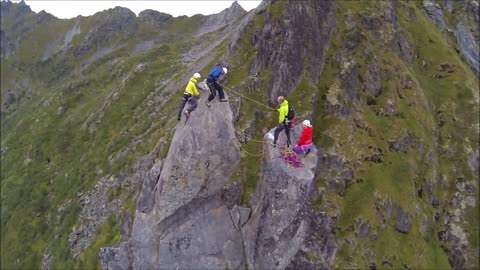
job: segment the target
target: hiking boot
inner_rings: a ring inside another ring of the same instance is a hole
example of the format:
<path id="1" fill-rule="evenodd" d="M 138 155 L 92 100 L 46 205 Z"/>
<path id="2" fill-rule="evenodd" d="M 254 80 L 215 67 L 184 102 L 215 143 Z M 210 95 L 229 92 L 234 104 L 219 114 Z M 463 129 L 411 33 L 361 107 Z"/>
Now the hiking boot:
<path id="1" fill-rule="evenodd" d="M 210 102 L 208 100 L 205 102 L 206 106 L 210 108 L 211 106 Z"/>
<path id="2" fill-rule="evenodd" d="M 224 98 L 219 100 L 221 101 L 219 102 L 228 102 L 228 100 Z"/>
<path id="3" fill-rule="evenodd" d="M 273 142 L 271 143 L 272 147 L 276 148 L 276 143 Z"/>
<path id="4" fill-rule="evenodd" d="M 184 113 L 187 118 L 189 118 L 190 115 L 188 111 L 186 110 Z"/>

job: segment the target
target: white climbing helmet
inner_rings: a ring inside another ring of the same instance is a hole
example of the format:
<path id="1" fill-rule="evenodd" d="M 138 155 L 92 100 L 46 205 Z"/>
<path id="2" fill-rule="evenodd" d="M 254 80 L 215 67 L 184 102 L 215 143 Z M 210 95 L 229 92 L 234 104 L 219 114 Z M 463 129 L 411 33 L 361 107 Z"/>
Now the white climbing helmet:
<path id="1" fill-rule="evenodd" d="M 305 120 L 301 123 L 306 126 L 311 127 L 311 124 L 309 120 Z"/>
<path id="2" fill-rule="evenodd" d="M 201 77 L 200 73 L 194 73 L 193 77 L 196 79 L 202 78 Z"/>
<path id="3" fill-rule="evenodd" d="M 227 69 L 226 67 L 223 67 L 223 71 L 225 75 L 226 74 L 228 70 Z"/>

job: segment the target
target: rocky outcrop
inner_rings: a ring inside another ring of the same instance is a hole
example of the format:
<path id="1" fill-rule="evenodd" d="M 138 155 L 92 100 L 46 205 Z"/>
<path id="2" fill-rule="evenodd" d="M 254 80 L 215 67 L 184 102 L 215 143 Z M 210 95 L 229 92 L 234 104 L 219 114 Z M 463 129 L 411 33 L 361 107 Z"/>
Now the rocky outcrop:
<path id="1" fill-rule="evenodd" d="M 478 32 L 480 28 L 480 24 L 479 5 L 478 1 L 456 1 L 445 0 L 444 7 L 445 11 L 449 13 L 453 12 L 454 7 L 465 12 L 461 14 L 455 15 L 456 19 L 456 25 L 450 25 L 453 29 L 450 29 L 445 20 L 442 8 L 439 4 L 431 0 L 424 0 L 423 5 L 423 11 L 432 22 L 443 32 L 454 32 L 461 53 L 466 61 L 471 67 L 478 77 L 480 74 L 480 53 Z"/>
<path id="2" fill-rule="evenodd" d="M 368 66 L 368 69 L 365 82 L 364 81 L 364 86 L 371 96 L 376 97 L 381 94 L 381 90 L 382 84 L 380 72 L 377 63 L 375 59 L 373 59 Z"/>
<path id="3" fill-rule="evenodd" d="M 62 49 L 66 49 L 71 43 L 75 35 L 77 35 L 81 33 L 80 25 L 77 20 L 77 22 L 73 27 L 73 28 L 68 31 L 65 35 L 64 40 L 64 42 L 61 48 Z"/>
<path id="4" fill-rule="evenodd" d="M 460 49 L 466 61 L 472 68 L 479 77 L 480 75 L 480 50 L 478 40 L 475 39 L 470 30 L 465 24 L 464 22 L 459 22 L 456 27 L 455 35 L 457 39 L 458 44 L 460 45 Z"/>
<path id="5" fill-rule="evenodd" d="M 0 56 L 3 58 L 7 58 L 15 53 L 15 51 L 21 46 L 21 41 L 33 31 L 34 26 L 26 18 L 30 15 L 34 14 L 28 5 L 27 6 L 23 0 L 19 3 L 13 3 L 9 1 L 1 1 L 0 16 L 2 23 L 2 28 L 0 31 L 0 42 L 1 52 Z M 10 27 L 5 27 L 7 25 Z"/>
<path id="6" fill-rule="evenodd" d="M 256 268 L 281 269 L 286 268 L 299 253 L 300 248 L 324 250 L 326 261 L 331 263 L 336 250 L 335 240 L 328 234 L 315 231 L 330 219 L 313 212 L 307 201 L 313 184 L 314 172 L 317 163 L 317 151 L 315 147 L 307 157 L 301 157 L 302 168 L 290 167 L 281 157 L 281 150 L 270 146 L 273 130 L 266 134 L 265 138 L 263 168 L 256 191 L 249 204 L 252 209 L 230 204 L 235 199 L 235 185 L 227 185 L 229 178 L 239 159 L 239 149 L 234 134 L 231 109 L 224 103 L 215 103 L 209 110 L 202 104 L 186 123 L 178 123 L 168 155 L 164 162 L 154 165 L 145 176 L 142 190 L 137 203 L 137 210 L 132 230 L 132 237 L 117 247 L 101 249 L 100 255 L 104 269 L 130 268 L 159 268 L 163 269 L 190 268 L 212 269 L 225 268 Z M 328 247 L 305 247 L 304 240 L 308 237 L 324 237 Z M 293 133 L 294 141 L 299 135 L 302 127 L 298 126 Z"/>
<path id="7" fill-rule="evenodd" d="M 103 269 L 124 268 L 160 268 L 164 269 L 189 268 L 239 268 L 243 260 L 242 244 L 240 232 L 236 230 L 227 207 L 221 196 L 223 188 L 227 183 L 240 158 L 239 148 L 235 138 L 231 111 L 227 103 L 214 103 L 210 109 L 202 103 L 186 123 L 178 123 L 169 151 L 160 173 L 155 165 L 147 177 L 139 199 L 131 239 L 116 248 L 103 248 L 101 254 Z M 120 255 L 129 254 L 129 261 Z"/>
<path id="8" fill-rule="evenodd" d="M 173 16 L 169 14 L 164 13 L 149 9 L 148 9 L 139 13 L 138 18 L 140 22 L 153 26 L 158 26 L 162 24 L 166 24 L 174 22 L 173 21 Z"/>
<path id="9" fill-rule="evenodd" d="M 198 36 L 221 29 L 223 27 L 237 21 L 245 15 L 246 11 L 239 5 L 236 0 L 230 7 L 217 14 L 212 15 L 205 17 L 204 21 L 202 22 L 200 27 L 197 33 Z"/>
<path id="10" fill-rule="evenodd" d="M 444 17 L 441 6 L 433 1 L 431 0 L 425 0 L 423 3 L 423 10 L 428 17 L 439 27 L 442 32 L 447 32 L 445 31 L 449 30 L 447 25 L 446 25 Z"/>
<path id="11" fill-rule="evenodd" d="M 9 56 L 13 54 L 18 46 L 18 42 L 13 41 L 5 31 L 0 31 L 0 42 L 1 54 L 0 54 L 2 58 L 8 58 Z"/>
<path id="12" fill-rule="evenodd" d="M 297 168 L 288 166 L 279 154 L 279 149 L 274 148 L 269 145 L 273 137 L 273 129 L 265 135 L 264 157 L 261 176 L 257 183 L 256 191 L 249 204 L 252 208 L 252 217 L 242 230 L 244 241 L 246 258 L 248 269 L 283 269 L 288 266 L 306 239 L 311 224 L 306 214 L 306 205 L 314 177 L 314 171 L 317 164 L 317 150 L 313 149 L 309 155 L 302 160 L 304 164 L 303 168 Z M 299 125 L 295 130 L 297 138 L 302 129 Z M 283 143 L 280 139 L 279 144 Z"/>
<path id="13" fill-rule="evenodd" d="M 1 1 L 0 6 L 0 14 L 3 18 L 3 16 L 11 15 L 14 17 L 19 17 L 32 13 L 32 12 L 31 8 L 22 1 L 17 4 L 13 3 L 10 1 Z"/>
<path id="14" fill-rule="evenodd" d="M 315 211 L 312 207 L 308 205 L 306 214 L 310 223 L 307 235 L 308 235 L 301 247 L 291 262 L 286 269 L 331 269 L 336 256 L 338 250 L 337 241 L 333 232 L 335 219 L 322 212 Z"/>
<path id="15" fill-rule="evenodd" d="M 281 20 L 275 18 L 270 9 L 262 10 L 265 25 L 262 30 L 254 33 L 253 44 L 257 49 L 257 55 L 250 69 L 250 74 L 256 74 L 265 69 L 271 69 L 273 76 L 267 89 L 267 99 L 272 105 L 278 95 L 287 95 L 295 89 L 302 79 L 305 63 L 309 78 L 315 85 L 318 81 L 318 75 L 324 66 L 325 52 L 328 49 L 331 35 L 335 27 L 335 19 L 333 15 L 333 1 L 314 1 L 310 3 L 297 1 L 278 1 L 273 5 L 284 5 L 281 16 Z M 307 44 L 316 44 L 311 47 Z"/>
<path id="16" fill-rule="evenodd" d="M 133 175 L 124 175 L 117 177 L 106 177 L 101 179 L 92 191 L 85 193 L 81 192 L 77 194 L 78 200 L 82 208 L 79 220 L 79 225 L 73 228 L 69 236 L 69 244 L 73 254 L 76 257 L 88 247 L 94 239 L 99 228 L 112 215 L 116 215 L 118 219 L 122 204 L 126 199 L 127 192 L 120 196 L 114 196 L 115 192 L 119 190 L 127 190 L 132 194 L 137 192 L 140 186 L 138 183 L 144 179 L 147 179 L 151 176 L 146 174 L 151 167 L 154 172 L 163 163 L 160 161 L 153 166 L 157 154 L 156 151 L 139 159 L 135 165 L 135 171 Z M 128 234 L 129 220 L 127 219 L 125 223 L 122 219 L 123 225 L 127 225 L 122 235 Z"/>

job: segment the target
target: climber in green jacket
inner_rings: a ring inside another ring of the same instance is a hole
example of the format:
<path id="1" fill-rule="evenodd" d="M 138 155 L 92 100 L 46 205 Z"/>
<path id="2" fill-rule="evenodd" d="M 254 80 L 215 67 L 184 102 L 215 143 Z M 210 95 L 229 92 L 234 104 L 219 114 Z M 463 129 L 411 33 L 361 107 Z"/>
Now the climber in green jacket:
<path id="1" fill-rule="evenodd" d="M 189 117 L 191 112 L 197 108 L 199 97 L 199 92 L 196 86 L 196 84 L 201 77 L 200 73 L 195 73 L 190 79 L 186 87 L 179 110 L 178 115 L 178 121 L 180 121 L 182 112 L 187 102 L 189 103 L 189 107 L 185 111 L 184 113 L 187 118 Z"/>
<path id="2" fill-rule="evenodd" d="M 271 146 L 276 147 L 276 143 L 279 135 L 281 131 L 285 130 L 285 131 L 287 138 L 287 144 L 289 148 L 291 144 L 290 139 L 290 132 L 288 114 L 289 116 L 289 107 L 288 102 L 283 96 L 279 96 L 277 99 L 278 103 L 280 104 L 280 108 L 278 109 L 279 115 L 279 121 L 278 119 L 279 126 L 275 129 L 274 134 L 274 139 Z"/>

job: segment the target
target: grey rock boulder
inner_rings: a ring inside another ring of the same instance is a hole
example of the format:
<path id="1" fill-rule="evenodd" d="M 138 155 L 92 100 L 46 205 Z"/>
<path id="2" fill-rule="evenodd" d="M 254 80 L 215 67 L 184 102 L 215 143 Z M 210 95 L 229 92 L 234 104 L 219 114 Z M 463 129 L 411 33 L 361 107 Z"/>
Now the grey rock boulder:
<path id="1" fill-rule="evenodd" d="M 270 145 L 273 135 L 273 129 L 265 135 L 264 150 L 264 156 L 261 175 L 258 181 L 256 190 L 249 204 L 252 208 L 252 213 L 249 221 L 242 228 L 242 232 L 248 269 L 285 269 L 297 253 L 306 238 L 309 227 L 309 223 L 302 211 L 308 201 L 308 195 L 314 179 L 314 172 L 317 162 L 317 149 L 313 148 L 311 153 L 305 158 L 299 156 L 305 166 L 299 168 L 291 167 L 282 160 L 279 153 L 279 148 L 274 148 Z M 292 133 L 292 143 L 296 141 L 301 132 L 301 127 L 297 126 Z M 281 134 L 278 144 L 283 143 L 285 134 Z"/>

